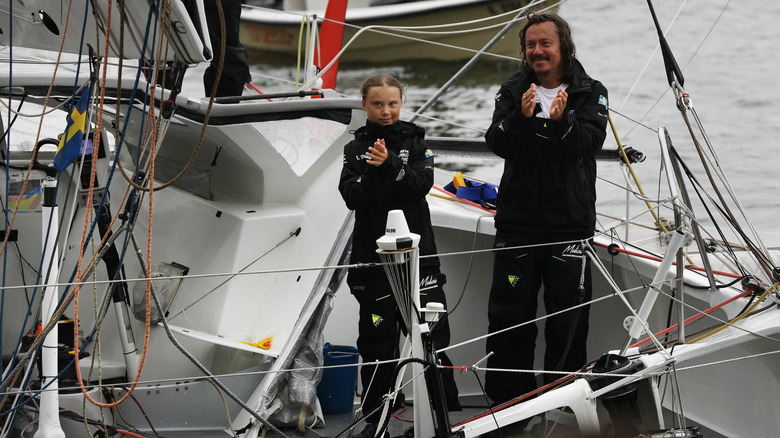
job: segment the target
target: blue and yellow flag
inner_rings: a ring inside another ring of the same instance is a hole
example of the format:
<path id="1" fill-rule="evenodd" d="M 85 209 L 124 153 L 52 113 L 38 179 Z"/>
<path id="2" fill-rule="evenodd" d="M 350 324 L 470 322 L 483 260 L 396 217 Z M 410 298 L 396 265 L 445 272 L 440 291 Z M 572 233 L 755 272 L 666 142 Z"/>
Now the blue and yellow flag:
<path id="1" fill-rule="evenodd" d="M 65 131 L 60 140 L 53 163 L 54 167 L 59 171 L 63 170 L 73 162 L 81 155 L 82 145 L 84 138 L 86 118 L 86 112 L 89 99 L 90 86 L 88 84 L 83 90 L 76 105 L 72 109 L 67 118 L 67 126 Z"/>
<path id="2" fill-rule="evenodd" d="M 608 108 L 608 101 L 606 97 L 602 95 L 600 95 L 599 98 L 598 103 L 606 108 Z"/>

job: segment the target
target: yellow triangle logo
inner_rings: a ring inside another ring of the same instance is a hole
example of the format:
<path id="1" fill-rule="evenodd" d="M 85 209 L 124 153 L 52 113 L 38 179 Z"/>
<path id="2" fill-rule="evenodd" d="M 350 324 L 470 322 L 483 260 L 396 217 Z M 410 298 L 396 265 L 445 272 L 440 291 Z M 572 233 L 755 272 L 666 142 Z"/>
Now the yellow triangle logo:
<path id="1" fill-rule="evenodd" d="M 373 324 L 376 324 L 381 318 L 381 316 L 374 314 L 372 314 L 372 320 Z"/>
<path id="2" fill-rule="evenodd" d="M 255 342 L 237 341 L 257 348 L 258 348 L 266 350 L 270 349 L 272 345 L 273 336 L 270 336 L 259 341 Z"/>
<path id="3" fill-rule="evenodd" d="M 512 286 L 515 286 L 517 281 L 517 277 L 513 275 L 509 275 L 508 278 L 509 281 Z"/>

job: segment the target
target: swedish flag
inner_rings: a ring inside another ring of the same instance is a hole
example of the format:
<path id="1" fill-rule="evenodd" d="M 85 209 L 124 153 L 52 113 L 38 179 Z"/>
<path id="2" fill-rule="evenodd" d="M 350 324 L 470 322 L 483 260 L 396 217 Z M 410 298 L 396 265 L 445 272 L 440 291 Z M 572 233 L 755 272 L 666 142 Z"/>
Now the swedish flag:
<path id="1" fill-rule="evenodd" d="M 608 101 L 606 97 L 602 95 L 600 95 L 599 98 L 598 103 L 602 105 L 606 108 L 608 107 Z"/>
<path id="2" fill-rule="evenodd" d="M 72 109 L 67 118 L 67 127 L 59 142 L 53 164 L 58 171 L 62 171 L 80 156 L 84 137 L 86 118 L 86 112 L 89 96 L 90 87 L 88 83 L 83 90 L 76 105 Z"/>

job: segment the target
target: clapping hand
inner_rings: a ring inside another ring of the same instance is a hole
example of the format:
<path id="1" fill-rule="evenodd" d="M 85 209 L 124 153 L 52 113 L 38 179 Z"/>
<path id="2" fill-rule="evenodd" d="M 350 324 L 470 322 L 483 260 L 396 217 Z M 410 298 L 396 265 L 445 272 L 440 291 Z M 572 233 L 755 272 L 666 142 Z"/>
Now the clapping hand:
<path id="1" fill-rule="evenodd" d="M 368 157 L 367 164 L 378 167 L 382 165 L 389 155 L 389 153 L 385 145 L 385 139 L 380 139 L 375 142 L 373 146 L 368 148 L 368 151 L 366 155 Z"/>

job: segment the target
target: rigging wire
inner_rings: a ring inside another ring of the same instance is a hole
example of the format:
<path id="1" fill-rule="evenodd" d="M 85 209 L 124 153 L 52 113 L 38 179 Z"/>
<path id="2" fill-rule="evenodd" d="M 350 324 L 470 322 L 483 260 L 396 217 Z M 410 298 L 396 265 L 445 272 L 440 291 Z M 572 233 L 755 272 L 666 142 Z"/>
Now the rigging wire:
<path id="1" fill-rule="evenodd" d="M 695 118 L 698 127 L 704 138 L 705 142 L 709 149 L 711 161 L 714 161 L 714 167 L 731 200 L 735 205 L 754 237 L 756 244 L 754 244 L 748 240 L 741 226 L 728 207 L 720 191 L 713 180 L 708 167 L 705 162 L 705 156 L 698 141 L 696 139 L 684 111 L 681 109 L 684 118 L 689 127 L 696 149 L 699 153 L 704 168 L 707 169 L 707 175 L 710 179 L 710 183 L 721 202 L 719 209 L 724 210 L 737 232 L 747 240 L 750 244 L 751 251 L 760 262 L 766 273 L 772 277 L 772 271 L 776 268 L 767 249 L 760 238 L 751 221 L 748 217 L 727 179 L 720 164 L 716 154 L 692 105 L 691 110 Z"/>
<path id="2" fill-rule="evenodd" d="M 222 282 L 203 294 L 196 300 L 185 307 L 177 313 L 170 317 L 169 319 L 173 319 L 185 312 L 198 303 L 219 289 L 237 276 L 246 271 L 251 266 L 275 250 L 294 237 L 297 237 L 300 233 L 301 229 L 299 227 L 297 230 L 292 232 L 287 236 L 278 242 L 278 243 L 255 259 L 247 264 L 240 270 L 232 274 Z"/>
<path id="3" fill-rule="evenodd" d="M 19 193 L 25 193 L 25 189 L 32 173 L 31 171 L 35 162 L 37 149 L 34 148 L 22 186 Z M 16 203 L 10 222 L 8 219 L 8 211 L 5 210 L 6 230 L 11 230 L 21 203 Z M 51 94 L 59 65 L 55 64 L 53 75 L 48 88 L 46 98 L 44 102 L 44 108 L 45 108 Z M 20 362 L 15 373 L 9 373 L 3 378 L 4 385 L 11 377 L 15 381 L 18 377 L 24 363 Z M 62 37 L 60 41 L 60 46 L 57 59 L 59 60 L 62 54 L 62 49 L 65 41 L 68 25 L 66 19 Z M 5 251 L 10 234 L 9 232 L 5 234 L 0 252 L 3 256 L 4 264 L 7 259 Z M 45 111 L 42 111 L 36 137 L 35 144 L 39 142 Z M 16 410 L 12 416 L 11 415 L 9 430 L 12 430 L 16 420 Z M 52 323 L 53 319 L 47 322 L 47 327 L 50 329 L 57 325 Z M 82 38 L 86 27 L 86 19 L 82 27 Z M 68 18 L 71 6 L 70 0 L 67 7 Z M 75 80 L 74 91 L 77 87 L 78 73 Z M 0 308 L 0 319 L 4 313 L 4 308 Z M 6 183 L 6 197 L 9 197 L 8 186 Z M 19 339 L 20 341 L 23 334 L 24 327 L 22 327 Z M 5 371 L 10 371 L 11 362 Z M 5 269 L 3 279 L 3 284 L 5 284 Z M 24 356 L 29 358 L 31 352 Z M 39 278 L 42 273 L 39 268 Z M 88 9 L 88 5 L 85 9 L 85 14 Z M 47 235 L 51 232 L 50 226 Z M 5 403 L 5 397 L 3 401 L 1 404 Z M 45 255 L 45 245 L 43 252 Z M 9 159 L 10 157 L 10 148 L 9 150 Z M 50 274 L 47 271 L 46 276 Z M 3 294 L 3 303 L 5 298 Z M 26 314 L 25 320 L 28 318 Z M 41 345 L 43 339 L 41 337 Z M 9 170 L 6 167 L 6 172 Z M 42 258 L 41 263 L 44 263 Z M 34 297 L 31 301 L 34 302 Z M 75 91 L 74 96 L 75 99 Z M 10 97 L 9 102 L 10 105 Z"/>
<path id="4" fill-rule="evenodd" d="M 605 298 L 606 298 L 606 297 L 605 296 Z"/>
<path id="5" fill-rule="evenodd" d="M 309 88 L 331 68 L 352 43 L 363 33 L 370 30 L 385 29 L 393 29 L 410 33 L 425 34 L 454 34 L 469 33 L 507 26 L 505 22 L 501 22 L 494 25 L 486 26 L 465 31 L 451 31 L 435 32 L 423 30 L 441 27 L 448 27 L 452 25 L 416 26 L 409 26 L 405 27 L 376 25 L 371 25 L 360 28 L 350 40 L 343 44 L 341 49 L 327 65 L 323 67 L 320 71 L 305 84 L 303 88 Z M 405 37 L 409 40 L 419 42 L 423 42 L 450 48 L 455 48 L 477 54 L 483 54 L 510 60 L 517 60 L 517 58 L 492 54 L 488 52 L 457 47 L 452 46 L 434 41 L 430 41 L 411 37 Z M 397 36 L 394 34 L 379 30 L 378 32 L 392 36 Z M 560 3 L 556 3 L 541 10 L 546 10 L 556 6 Z M 524 8 L 520 8 L 510 13 L 517 13 Z M 540 3 L 546 0 L 535 0 Z M 483 21 L 486 19 L 481 19 L 476 21 Z"/>
<path id="6" fill-rule="evenodd" d="M 44 337 L 52 327 L 51 325 L 47 325 L 42 334 Z M 62 313 L 62 312 L 66 304 L 61 307 L 56 315 L 57 315 L 56 318 L 57 320 Z M 73 295 L 71 294 L 70 293 L 65 301 L 67 302 L 67 299 L 72 299 Z M 8 379 L 4 380 L 3 385 L 7 385 L 7 380 Z M 32 345 L 38 345 L 37 342 Z M 53 80 L 51 84 L 55 83 L 53 82 Z"/>
<path id="7" fill-rule="evenodd" d="M 320 19 L 342 25 L 357 30 L 356 35 L 351 38 L 334 58 L 339 58 L 344 51 L 356 38 L 360 34 L 364 32 L 372 32 L 417 42 L 422 42 L 453 49 L 475 53 L 480 51 L 438 42 L 411 37 L 406 35 L 389 32 L 394 31 L 425 35 L 444 35 L 470 33 L 479 32 L 502 27 L 507 23 L 503 21 L 495 24 L 463 30 L 441 31 L 434 31 L 434 29 L 441 29 L 454 28 L 495 21 L 508 16 L 513 16 L 524 8 L 518 8 L 487 17 L 461 22 L 422 26 L 393 26 L 379 25 L 359 26 L 346 22 L 341 22 L 324 17 L 320 17 Z M 305 14 L 289 11 L 272 10 L 272 11 L 296 16 L 305 16 Z M 488 53 L 484 53 L 489 55 L 508 60 L 516 60 L 518 58 Z M 554 8 L 567 0 L 561 0 L 542 9 L 547 10 Z M 529 6 L 535 6 L 550 1 L 548 0 L 533 0 Z M 271 9 L 252 5 L 243 5 L 249 9 Z M 322 69 L 326 70 L 329 66 Z"/>
<path id="8" fill-rule="evenodd" d="M 129 393 L 119 400 L 112 403 L 105 403 L 93 399 L 82 382 L 81 368 L 79 364 L 79 356 L 77 352 L 74 356 L 77 379 L 80 389 L 86 400 L 99 407 L 109 408 L 122 403 L 129 397 Z M 73 299 L 74 341 L 74 350 L 79 353 L 79 294 L 81 285 L 77 283 L 72 292 Z M 135 388 L 143 369 L 148 349 L 150 327 L 148 310 L 147 312 L 144 342 L 135 381 L 131 386 L 131 390 Z M 89 215 L 85 211 L 80 248 L 86 249 L 86 239 L 91 235 L 96 223 L 94 222 L 88 234 Z M 87 195 L 88 201 L 93 199 L 97 161 L 96 157 L 91 161 L 92 166 L 90 174 L 90 180 Z M 76 271 L 76 277 L 82 279 L 82 268 L 89 268 L 83 266 L 84 251 L 80 251 L 77 262 Z M 101 87 L 101 95 L 105 94 L 106 71 L 107 65 L 104 61 Z M 106 27 L 110 28 L 112 8 L 109 7 L 106 19 Z M 168 4 L 164 3 L 161 26 L 164 26 Z M 105 44 L 105 51 L 107 55 L 110 37 L 106 33 Z M 99 117 L 96 136 L 100 134 L 100 126 L 103 117 Z M 148 30 L 152 12 L 150 7 L 150 11 L 147 21 L 147 30 Z M 150 202 L 150 225 L 152 207 Z M 160 48 L 164 39 L 160 38 Z M 100 107 L 104 104 L 101 98 Z M 148 232 L 151 233 L 151 225 Z"/>
<path id="9" fill-rule="evenodd" d="M 47 326 L 43 333 L 43 337 L 52 328 L 51 326 Z M 66 304 L 59 309 L 58 315 L 61 315 L 64 308 Z M 94 182 L 94 168 L 93 170 L 92 177 Z M 73 295 L 71 295 L 73 294 L 69 295 L 69 299 L 72 299 Z M 95 184 L 90 184 L 90 190 L 94 185 Z M 136 84 L 137 82 L 138 76 L 136 76 Z M 73 284 L 78 287 L 78 283 Z M 146 43 L 146 39 L 145 38 L 144 43 L 145 44 Z M 148 32 L 148 28 L 147 26 L 147 30 Z M 4 384 L 6 383 L 4 380 Z M 59 318 L 59 316 L 56 317 Z M 53 85 L 53 80 L 52 83 Z M 94 165 L 94 160 L 93 163 Z M 86 221 L 85 224 L 86 226 Z M 150 229 L 151 231 L 151 226 Z"/>
<path id="10" fill-rule="evenodd" d="M 682 69 L 683 72 L 693 60 L 698 53 L 699 49 L 703 46 L 716 26 L 731 1 L 727 0 L 727 3 L 723 7 L 719 15 L 710 27 L 704 38 L 702 38 L 693 54 L 689 57 Z M 618 109 L 622 109 L 635 89 L 655 55 L 661 45 L 657 45 L 626 96 Z M 655 108 L 668 93 L 669 89 L 665 88 L 663 92 L 649 108 L 638 120 L 642 122 Z M 674 17 L 664 34 L 668 33 L 688 0 L 683 0 Z M 634 128 L 632 126 L 623 137 L 629 137 Z"/>
<path id="11" fill-rule="evenodd" d="M 168 337 L 172 344 L 193 364 L 201 371 L 212 384 L 218 387 L 234 401 L 261 424 L 265 427 L 284 438 L 288 437 L 243 401 L 226 386 L 207 368 L 202 364 L 180 344 L 173 334 L 169 326 L 163 309 L 158 299 L 156 292 L 150 287 L 151 283 L 149 281 L 147 288 L 147 323 L 149 318 L 149 310 L 151 303 L 151 299 L 153 299 L 156 307 L 161 316 L 161 321 Z"/>
<path id="12" fill-rule="evenodd" d="M 707 200 L 720 212 L 722 216 L 743 241 L 760 264 L 766 268 L 771 265 L 771 259 L 763 253 L 759 251 L 734 219 L 722 205 L 716 203 L 714 199 L 702 191 L 703 187 L 680 157 L 676 150 L 672 147 L 672 152 L 685 171 L 688 178 L 693 184 L 692 185 L 706 212 L 713 222 L 713 226 L 720 236 L 727 251 L 736 265 L 738 270 L 744 275 L 747 275 L 747 271 L 741 266 L 733 249 L 731 244 L 729 244 L 721 227 L 716 220 L 714 216 L 707 206 Z"/>
<path id="13" fill-rule="evenodd" d="M 31 118 L 36 118 L 42 115 L 47 115 L 63 109 L 75 100 L 75 96 L 80 94 L 81 86 L 77 91 L 61 101 L 57 106 L 45 107 L 39 113 L 22 113 L 20 109 L 27 95 L 23 95 L 18 108 L 15 111 L 10 105 L 12 100 L 10 97 L 7 102 L 5 99 L 0 98 L 0 105 L 4 106 L 10 113 L 14 114 L 14 122 L 16 117 Z M 21 61 L 13 61 L 17 63 Z M 3 136 L 5 138 L 5 132 Z"/>
<path id="14" fill-rule="evenodd" d="M 623 101 L 617 109 L 621 110 L 628 100 L 646 71 L 649 67 L 650 63 L 662 45 L 660 43 L 655 46 L 653 51 L 648 58 L 644 66 L 635 80 L 634 84 L 630 88 Z M 688 0 L 682 0 L 676 13 L 668 25 L 666 31 L 662 34 L 664 35 L 668 34 L 674 24 L 682 11 Z M 669 92 L 666 88 L 662 96 Z M 626 135 L 630 134 L 630 130 Z M 643 116 L 640 120 L 641 120 L 645 117 Z M 654 104 L 651 109 L 656 105 Z"/>

